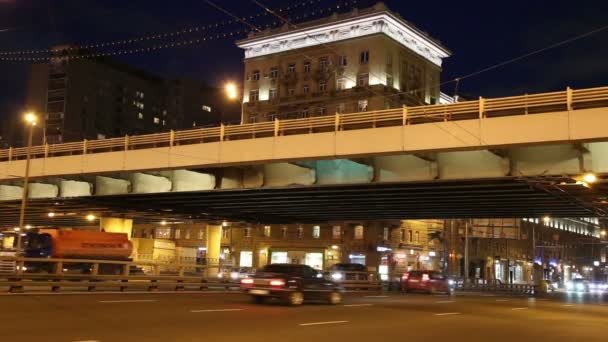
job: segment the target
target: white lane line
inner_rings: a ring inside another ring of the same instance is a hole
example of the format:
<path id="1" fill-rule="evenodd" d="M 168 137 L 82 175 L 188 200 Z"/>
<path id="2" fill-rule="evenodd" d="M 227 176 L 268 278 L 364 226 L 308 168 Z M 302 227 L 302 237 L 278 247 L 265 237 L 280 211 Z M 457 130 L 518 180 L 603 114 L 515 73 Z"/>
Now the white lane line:
<path id="1" fill-rule="evenodd" d="M 347 304 L 342 306 L 346 307 L 360 307 L 371 306 L 374 304 Z"/>
<path id="2" fill-rule="evenodd" d="M 363 296 L 366 298 L 388 298 L 388 296 L 374 295 L 376 296 Z"/>
<path id="3" fill-rule="evenodd" d="M 459 315 L 462 313 L 458 312 L 449 312 L 447 313 L 438 313 L 433 315 L 438 316 L 442 316 L 455 315 Z"/>
<path id="4" fill-rule="evenodd" d="M 347 323 L 350 321 L 328 321 L 324 322 L 320 322 L 304 323 L 299 324 L 299 326 L 310 326 L 319 325 L 338 324 Z"/>
<path id="5" fill-rule="evenodd" d="M 510 300 L 508 299 L 496 299 L 496 302 L 507 302 Z"/>
<path id="6" fill-rule="evenodd" d="M 571 307 L 575 305 L 572 304 L 565 304 L 561 306 L 565 307 Z"/>
<path id="7" fill-rule="evenodd" d="M 435 302 L 441 304 L 446 303 L 452 303 L 456 302 L 452 300 L 449 300 L 445 301 L 437 301 Z"/>
<path id="8" fill-rule="evenodd" d="M 515 308 L 511 308 L 511 310 L 526 310 L 530 308 L 525 307 L 517 307 Z"/>
<path id="9" fill-rule="evenodd" d="M 228 312 L 241 311 L 244 309 L 208 309 L 204 310 L 190 310 L 191 313 L 195 313 L 210 312 Z"/>
<path id="10" fill-rule="evenodd" d="M 77 341 L 73 341 L 76 342 L 101 342 L 98 340 L 79 340 Z"/>
<path id="11" fill-rule="evenodd" d="M 159 300 L 106 300 L 104 301 L 99 301 L 99 303 L 131 303 L 148 302 L 156 302 Z"/>

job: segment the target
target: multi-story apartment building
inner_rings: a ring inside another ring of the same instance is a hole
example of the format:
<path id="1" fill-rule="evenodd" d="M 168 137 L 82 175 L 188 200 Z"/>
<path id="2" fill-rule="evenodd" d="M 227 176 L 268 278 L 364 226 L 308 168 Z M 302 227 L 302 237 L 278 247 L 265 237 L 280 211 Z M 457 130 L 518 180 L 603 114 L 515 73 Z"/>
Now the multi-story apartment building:
<path id="1" fill-rule="evenodd" d="M 108 58 L 72 58 L 76 55 L 90 53 L 90 51 L 77 51 L 55 56 L 49 63 L 31 65 L 26 102 L 27 110 L 34 111 L 42 117 L 42 130 L 38 130 L 35 143 L 45 142 L 50 144 L 88 139 L 100 139 L 128 135 L 152 133 L 216 124 L 233 110 L 236 118 L 239 107 L 229 103 L 221 93 L 222 88 L 205 86 L 200 82 L 189 80 L 168 80 Z"/>
<path id="2" fill-rule="evenodd" d="M 245 51 L 245 73 L 242 118 L 243 123 L 295 118 L 385 109 L 408 105 L 433 104 L 438 102 L 440 97 L 439 87 L 442 59 L 449 56 L 450 52 L 438 42 L 386 8 L 384 4 L 378 3 L 373 7 L 340 14 L 336 13 L 329 17 L 300 24 L 293 28 L 285 27 L 252 33 L 245 39 L 236 43 Z"/>

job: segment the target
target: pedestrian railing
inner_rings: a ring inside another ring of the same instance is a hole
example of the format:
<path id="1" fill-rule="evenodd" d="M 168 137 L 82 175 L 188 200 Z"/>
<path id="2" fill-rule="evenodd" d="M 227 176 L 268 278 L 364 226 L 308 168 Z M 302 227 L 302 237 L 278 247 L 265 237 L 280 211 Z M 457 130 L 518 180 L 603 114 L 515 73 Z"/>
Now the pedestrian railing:
<path id="1" fill-rule="evenodd" d="M 297 134 L 304 134 L 392 126 L 402 126 L 434 122 L 481 119 L 492 117 L 535 114 L 559 111 L 574 111 L 580 109 L 599 107 L 608 107 L 608 87 L 574 90 L 568 87 L 565 91 L 497 98 L 481 98 L 477 100 L 445 104 L 427 105 L 374 111 L 295 119 L 236 125 L 222 125 L 215 127 L 115 138 L 37 146 L 32 147 L 31 154 L 32 158 L 42 158 L 65 155 L 76 155 L 114 151 L 122 151 L 154 147 L 167 147 L 190 144 Z M 27 148 L 8 148 L 0 151 L 0 161 L 24 159 L 27 154 Z"/>
<path id="2" fill-rule="evenodd" d="M 457 284 L 456 290 L 461 291 L 486 292 L 508 293 L 513 294 L 527 294 L 531 295 L 536 293 L 536 288 L 534 285 L 526 284 Z"/>

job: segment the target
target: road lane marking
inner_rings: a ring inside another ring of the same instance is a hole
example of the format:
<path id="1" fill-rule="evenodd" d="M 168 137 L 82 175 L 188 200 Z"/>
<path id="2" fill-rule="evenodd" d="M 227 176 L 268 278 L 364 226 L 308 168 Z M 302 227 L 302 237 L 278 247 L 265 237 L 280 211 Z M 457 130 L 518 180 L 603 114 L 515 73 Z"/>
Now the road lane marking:
<path id="1" fill-rule="evenodd" d="M 575 305 L 572 304 L 565 304 L 561 306 L 565 307 L 571 307 Z"/>
<path id="2" fill-rule="evenodd" d="M 508 299 L 496 299 L 496 302 L 507 302 L 510 300 Z"/>
<path id="3" fill-rule="evenodd" d="M 376 295 L 372 296 L 363 296 L 366 298 L 388 298 L 388 296 Z"/>
<path id="4" fill-rule="evenodd" d="M 447 300 L 445 301 L 436 301 L 436 303 L 441 303 L 439 304 L 448 303 L 452 303 L 456 302 L 452 300 Z"/>
<path id="5" fill-rule="evenodd" d="M 459 315 L 462 313 L 458 312 L 449 312 L 447 313 L 438 313 L 433 315 L 438 316 L 442 316 L 455 315 Z"/>
<path id="6" fill-rule="evenodd" d="M 206 309 L 204 310 L 190 310 L 191 313 L 195 313 L 210 312 L 230 312 L 237 311 L 241 311 L 244 309 Z"/>
<path id="7" fill-rule="evenodd" d="M 347 323 L 350 321 L 328 321 L 324 322 L 320 322 L 304 323 L 299 324 L 299 326 L 310 326 L 319 325 L 338 324 Z"/>
<path id="8" fill-rule="evenodd" d="M 347 304 L 342 306 L 346 307 L 358 307 L 371 306 L 374 304 Z"/>
<path id="9" fill-rule="evenodd" d="M 511 308 L 511 310 L 526 310 L 530 308 L 527 307 L 518 307 L 514 308 Z"/>
<path id="10" fill-rule="evenodd" d="M 131 303 L 148 302 L 156 302 L 159 300 L 106 300 L 104 301 L 99 301 L 99 303 Z"/>

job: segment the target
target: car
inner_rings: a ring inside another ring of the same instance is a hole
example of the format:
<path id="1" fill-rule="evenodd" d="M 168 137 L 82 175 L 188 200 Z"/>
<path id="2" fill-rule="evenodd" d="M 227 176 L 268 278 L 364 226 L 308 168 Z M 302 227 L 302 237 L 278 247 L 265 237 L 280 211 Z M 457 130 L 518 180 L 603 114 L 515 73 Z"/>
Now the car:
<path id="1" fill-rule="evenodd" d="M 220 271 L 217 276 L 220 280 L 228 282 L 239 283 L 241 279 L 250 277 L 253 274 L 250 269 L 246 268 L 228 268 Z"/>
<path id="2" fill-rule="evenodd" d="M 363 265 L 355 263 L 339 263 L 333 265 L 330 269 L 330 271 L 325 273 L 330 276 L 333 281 L 338 282 L 349 280 L 350 281 L 364 280 L 367 281 L 368 279 L 367 268 Z"/>
<path id="3" fill-rule="evenodd" d="M 288 264 L 272 264 L 266 266 L 249 278 L 241 279 L 241 289 L 252 298 L 255 303 L 263 303 L 265 300 L 273 298 L 278 299 L 292 306 L 296 306 L 300 305 L 305 301 L 313 300 L 316 301 L 323 301 L 333 305 L 341 303 L 342 299 L 341 289 L 338 284 L 330 280 L 324 278 L 322 274 L 311 267 L 306 265 Z"/>
<path id="4" fill-rule="evenodd" d="M 590 285 L 588 280 L 580 278 L 576 278 L 578 279 L 573 279 L 573 280 L 566 283 L 566 290 L 570 292 L 589 292 L 590 288 Z"/>
<path id="5" fill-rule="evenodd" d="M 402 277 L 402 290 L 405 292 L 419 291 L 431 293 L 451 293 L 451 289 L 450 282 L 447 276 L 446 276 L 440 272 L 434 271 L 411 271 L 406 273 Z"/>

